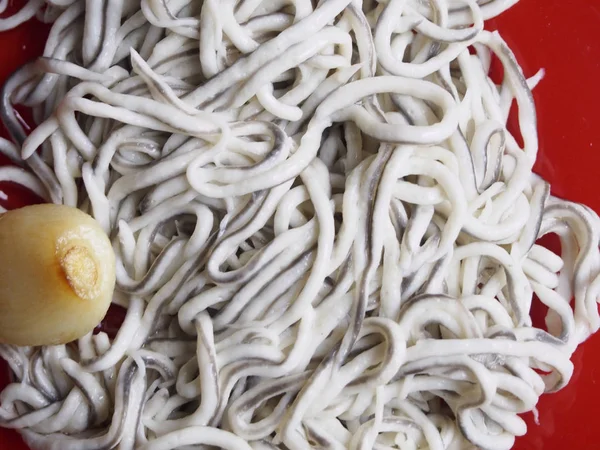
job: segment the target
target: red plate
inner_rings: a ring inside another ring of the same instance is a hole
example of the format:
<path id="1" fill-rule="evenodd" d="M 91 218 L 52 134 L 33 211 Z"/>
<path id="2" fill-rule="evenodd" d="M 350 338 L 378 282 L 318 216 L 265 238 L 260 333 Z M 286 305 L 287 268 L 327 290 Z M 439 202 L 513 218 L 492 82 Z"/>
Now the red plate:
<path id="1" fill-rule="evenodd" d="M 546 77 L 534 93 L 538 110 L 541 149 L 536 168 L 537 172 L 552 182 L 552 191 L 556 195 L 585 203 L 600 212 L 600 193 L 597 186 L 597 176 L 600 165 L 600 92 L 598 85 L 600 78 L 600 2 L 596 0 L 523 0 L 518 5 L 491 24 L 491 28 L 498 28 L 514 50 L 527 76 L 531 76 L 540 68 L 546 68 Z M 587 449 L 600 447 L 597 442 L 596 413 L 600 400 L 600 336 L 595 336 L 574 354 L 575 372 L 570 384 L 559 393 L 542 397 L 539 404 L 540 425 L 534 425 L 531 414 L 526 415 L 529 426 L 527 436 L 517 439 L 516 450 L 560 450 L 568 448 Z M 21 64 L 42 51 L 44 40 L 45 28 L 33 21 L 13 31 L 0 34 L 0 81 Z M 14 432 L 0 429 L 0 450 L 27 450 Z M 22 194 L 2 185 L 1 189 L 10 194 L 18 193 L 17 203 L 25 200 Z M 0 370 L 0 385 L 6 382 L 5 370 Z"/>

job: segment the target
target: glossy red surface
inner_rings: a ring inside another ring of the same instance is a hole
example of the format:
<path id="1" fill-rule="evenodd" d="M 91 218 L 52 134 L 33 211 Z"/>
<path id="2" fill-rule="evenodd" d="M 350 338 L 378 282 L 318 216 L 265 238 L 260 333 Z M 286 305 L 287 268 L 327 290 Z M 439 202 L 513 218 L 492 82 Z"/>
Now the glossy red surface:
<path id="1" fill-rule="evenodd" d="M 600 77 L 600 0 L 522 0 L 517 6 L 490 24 L 490 29 L 498 28 L 514 50 L 527 75 L 531 76 L 541 67 L 546 68 L 546 77 L 534 93 L 539 116 L 540 153 L 535 170 L 551 182 L 554 195 L 585 203 L 600 213 L 600 191 L 597 177 L 600 165 L 600 91 L 598 84 Z M 597 409 L 600 404 L 600 334 L 588 340 L 574 355 L 575 373 L 568 387 L 558 393 L 542 397 L 538 405 L 540 425 L 534 424 L 531 413 L 526 416 L 529 427 L 527 435 L 518 439 L 515 450 L 600 449 L 597 436 Z M 42 51 L 46 29 L 37 22 L 31 22 L 11 31 L 0 34 L 0 81 L 21 64 Z M 26 448 L 14 432 L 0 429 L 0 450 L 25 450 Z M 11 206 L 16 206 L 32 199 L 24 193 L 9 186 L 0 186 L 6 192 L 13 197 Z M 6 369 L 0 366 L 0 387 L 7 381 Z"/>

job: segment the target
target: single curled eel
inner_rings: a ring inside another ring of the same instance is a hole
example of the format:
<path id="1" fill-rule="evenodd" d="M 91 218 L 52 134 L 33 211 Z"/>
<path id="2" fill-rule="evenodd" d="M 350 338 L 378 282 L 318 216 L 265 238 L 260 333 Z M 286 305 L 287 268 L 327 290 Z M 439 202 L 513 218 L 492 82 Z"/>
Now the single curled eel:
<path id="1" fill-rule="evenodd" d="M 53 24 L 42 56 L 13 73 L 1 91 L 1 117 L 13 140 L 0 140 L 0 150 L 21 168 L 0 169 L 0 179 L 20 182 L 51 202 L 76 206 L 94 216 L 111 238 L 117 257 L 117 288 L 113 302 L 128 308 L 125 320 L 114 339 L 103 333 L 85 336 L 75 344 L 36 348 L 0 347 L 0 355 L 9 362 L 15 380 L 1 393 L 0 426 L 18 429 L 32 448 L 78 450 L 110 448 L 156 450 L 213 448 L 236 449 L 508 449 L 527 429 L 519 414 L 533 410 L 541 394 L 562 389 L 572 376 L 572 351 L 600 326 L 597 302 L 600 292 L 600 218 L 589 208 L 551 196 L 548 183 L 531 172 L 538 148 L 535 109 L 530 91 L 542 76 L 526 79 L 501 35 L 483 30 L 484 21 L 507 10 L 517 0 L 292 0 L 30 0 L 15 17 L 0 19 L 0 31 L 35 16 Z M 534 295 L 548 307 L 545 330 L 533 326 L 530 313 Z M 13 105 L 30 106 L 38 126 L 27 135 Z M 516 101 L 522 144 L 506 128 L 509 109 Z M 560 236 L 561 257 L 535 242 L 547 233 Z M 488 76 L 493 56 L 503 65 L 504 79 L 498 86 Z"/>

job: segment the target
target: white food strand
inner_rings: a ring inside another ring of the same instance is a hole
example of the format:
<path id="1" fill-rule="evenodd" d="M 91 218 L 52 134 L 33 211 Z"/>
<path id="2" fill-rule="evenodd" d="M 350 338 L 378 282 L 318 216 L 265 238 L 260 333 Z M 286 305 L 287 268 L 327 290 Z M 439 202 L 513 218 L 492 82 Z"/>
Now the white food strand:
<path id="1" fill-rule="evenodd" d="M 1 169 L 0 179 L 20 183 L 50 201 L 72 205 L 92 214 L 111 236 L 117 256 L 117 287 L 113 302 L 128 309 L 125 320 L 114 339 L 103 333 L 83 337 L 77 344 L 33 349 L 0 345 L 0 355 L 8 361 L 14 377 L 0 397 L 0 425 L 19 430 L 32 448 L 79 450 L 105 448 L 160 450 L 217 447 L 228 449 L 508 449 L 527 429 L 519 414 L 534 410 L 540 395 L 565 387 L 574 371 L 569 356 L 600 324 L 597 303 L 600 286 L 600 218 L 589 208 L 550 196 L 549 184 L 531 172 L 538 149 L 535 109 L 531 92 L 544 72 L 527 81 L 501 35 L 483 30 L 483 22 L 512 6 L 516 0 L 453 0 L 325 1 L 209 0 L 30 0 L 17 15 L 0 20 L 0 30 L 11 28 L 33 16 L 53 23 L 43 56 L 19 69 L 4 85 L 0 113 L 13 141 L 0 140 L 0 151 L 21 167 Z M 32 108 L 37 127 L 27 136 L 13 108 L 17 103 Z M 547 308 L 546 331 L 532 325 L 534 294 Z M 507 128 L 509 109 L 516 101 L 523 146 Z M 536 242 L 547 233 L 560 236 L 561 257 Z M 505 78 L 499 86 L 489 77 L 492 57 L 502 64 Z"/>

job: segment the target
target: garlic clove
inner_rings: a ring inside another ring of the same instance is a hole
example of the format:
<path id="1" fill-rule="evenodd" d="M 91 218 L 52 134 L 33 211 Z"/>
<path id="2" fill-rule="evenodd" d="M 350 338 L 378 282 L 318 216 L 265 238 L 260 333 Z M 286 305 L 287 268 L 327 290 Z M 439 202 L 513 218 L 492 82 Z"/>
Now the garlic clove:
<path id="1" fill-rule="evenodd" d="M 115 283 L 115 257 L 110 240 L 96 221 L 80 210 L 62 205 L 45 204 L 29 206 L 4 213 L 0 218 L 0 342 L 18 345 L 53 345 L 72 341 L 91 331 L 104 317 L 110 305 Z"/>

